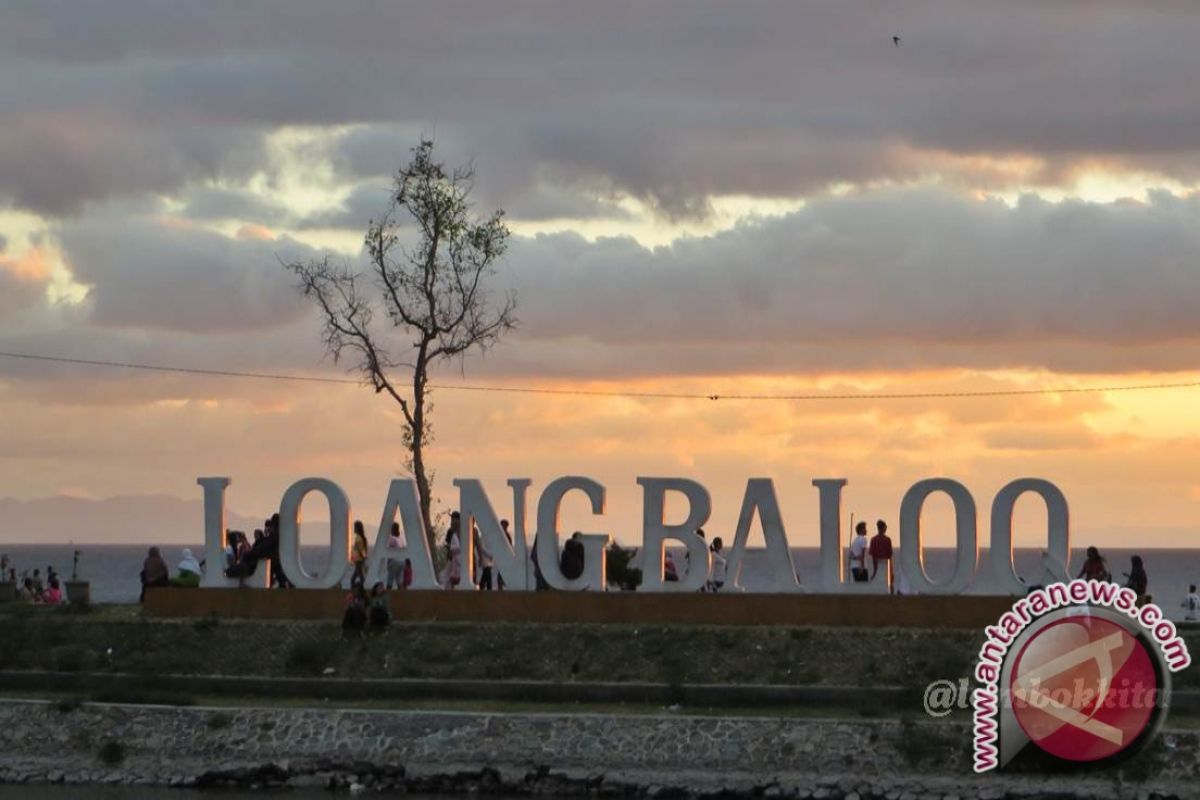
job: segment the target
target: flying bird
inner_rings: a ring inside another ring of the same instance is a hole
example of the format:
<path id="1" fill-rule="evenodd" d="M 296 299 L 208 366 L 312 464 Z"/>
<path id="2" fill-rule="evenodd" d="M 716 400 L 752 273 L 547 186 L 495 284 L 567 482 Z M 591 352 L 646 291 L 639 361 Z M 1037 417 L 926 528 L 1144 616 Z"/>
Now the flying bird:
<path id="1" fill-rule="evenodd" d="M 899 47 L 901 43 L 901 39 L 898 35 L 894 35 L 892 38 L 893 42 L 896 47 Z"/>

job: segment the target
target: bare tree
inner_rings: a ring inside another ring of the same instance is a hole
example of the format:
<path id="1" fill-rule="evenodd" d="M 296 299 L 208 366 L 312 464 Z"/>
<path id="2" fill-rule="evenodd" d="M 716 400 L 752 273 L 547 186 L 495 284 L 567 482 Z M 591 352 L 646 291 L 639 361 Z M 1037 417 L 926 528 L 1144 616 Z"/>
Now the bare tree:
<path id="1" fill-rule="evenodd" d="M 424 139 L 413 150 L 412 160 L 396 174 L 391 199 L 381 220 L 369 222 L 364 242 L 369 265 L 363 272 L 325 260 L 285 264 L 299 279 L 298 289 L 314 301 L 322 313 L 324 346 L 337 363 L 349 355 L 364 379 L 378 393 L 385 393 L 399 405 L 405 421 L 403 442 L 408 453 L 407 466 L 416 480 L 423 522 L 430 537 L 434 535 L 431 513 L 433 476 L 425 454 L 432 437 L 429 373 L 435 362 L 464 357 L 471 349 L 486 351 L 517 324 L 513 293 L 494 303 L 486 285 L 511 236 L 500 209 L 485 218 L 475 217 L 469 200 L 475 171 L 470 165 L 447 172 L 443 164 L 433 159 L 434 142 Z M 387 327 L 376 323 L 379 309 L 385 312 Z"/>

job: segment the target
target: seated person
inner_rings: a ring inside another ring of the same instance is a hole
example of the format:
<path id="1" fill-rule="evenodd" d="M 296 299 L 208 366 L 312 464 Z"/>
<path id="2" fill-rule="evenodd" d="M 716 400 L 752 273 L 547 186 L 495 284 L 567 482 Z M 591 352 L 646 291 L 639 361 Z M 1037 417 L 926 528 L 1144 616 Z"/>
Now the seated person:
<path id="1" fill-rule="evenodd" d="M 150 547 L 148 555 L 144 562 L 140 576 L 142 585 L 142 590 L 139 602 L 144 601 L 146 588 L 169 586 L 170 572 L 168 564 L 162 557 L 158 547 Z"/>
<path id="2" fill-rule="evenodd" d="M 376 582 L 371 591 L 369 606 L 369 621 L 372 629 L 378 632 L 386 628 L 391 620 L 391 613 L 387 594 L 383 582 Z"/>
<path id="3" fill-rule="evenodd" d="M 342 624 L 344 636 L 350 636 L 354 634 L 362 635 L 367 623 L 367 610 L 368 602 L 366 594 L 361 584 L 357 584 L 352 587 L 345 600 Z"/>
<path id="4" fill-rule="evenodd" d="M 64 600 L 57 575 L 50 578 L 48 588 L 42 593 L 41 602 L 52 605 L 56 605 L 61 604 Z"/>
<path id="5" fill-rule="evenodd" d="M 190 549 L 184 548 L 182 552 L 182 558 L 177 566 L 178 575 L 171 580 L 171 585 L 181 587 L 198 587 L 202 577 L 202 568 Z"/>

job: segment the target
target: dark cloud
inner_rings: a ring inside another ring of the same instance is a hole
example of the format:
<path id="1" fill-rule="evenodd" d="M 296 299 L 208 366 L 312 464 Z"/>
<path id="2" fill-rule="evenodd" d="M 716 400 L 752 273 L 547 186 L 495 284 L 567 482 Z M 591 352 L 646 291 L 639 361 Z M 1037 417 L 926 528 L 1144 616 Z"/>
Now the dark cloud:
<path id="1" fill-rule="evenodd" d="M 57 234 L 76 280 L 90 287 L 87 299 L 93 324 L 105 327 L 178 330 L 201 333 L 250 332 L 272 328 L 299 318 L 307 310 L 280 262 L 318 255 L 315 250 L 286 237 L 266 240 L 251 238 L 232 239 L 216 233 L 143 218 L 110 218 L 101 216 L 63 225 Z"/>
<path id="2" fill-rule="evenodd" d="M 1085 371 L 1191 368 L 1200 342 L 1200 198 L 1154 194 L 1144 203 L 1047 202 L 1028 196 L 1012 208 L 999 201 L 979 201 L 943 189 L 871 191 L 814 200 L 799 212 L 650 250 L 629 239 L 585 240 L 573 234 L 547 235 L 514 243 L 503 277 L 521 292 L 523 328 L 501 361 L 525 371 L 537 364 L 560 364 L 567 370 L 678 372 L 762 370 L 789 372 L 843 368 L 1036 367 Z"/>
<path id="3" fill-rule="evenodd" d="M 193 187 L 186 194 L 186 204 L 180 213 L 187 218 L 197 220 L 243 220 L 265 225 L 281 225 L 289 220 L 289 214 L 282 204 L 270 202 L 248 191 L 208 186 Z"/>
<path id="4" fill-rule="evenodd" d="M 96 6 L 44 2 L 0 10 L 0 86 L 8 120 L 0 137 L 0 185 L 10 201 L 56 215 L 113 195 L 174 191 L 188 182 L 263 166 L 262 135 L 282 125 L 355 126 L 342 138 L 337 163 L 353 179 L 390 174 L 420 131 L 446 139 L 450 153 L 476 158 L 489 182 L 484 200 L 518 204 L 540 184 L 631 193 L 674 217 L 704 213 L 711 194 L 796 195 L 836 182 L 860 182 L 956 172 L 976 180 L 975 159 L 1013 156 L 1029 159 L 1033 177 L 1055 177 L 1097 159 L 1180 175 L 1196 175 L 1198 110 L 1191 76 L 1200 71 L 1200 7 L 1179 3 L 1091 4 L 915 2 L 884 11 L 867 1 L 830 4 L 679 2 L 586 5 L 441 3 L 343 7 L 309 0 L 182 7 L 129 1 Z M 550 214 L 533 200 L 530 216 Z"/>

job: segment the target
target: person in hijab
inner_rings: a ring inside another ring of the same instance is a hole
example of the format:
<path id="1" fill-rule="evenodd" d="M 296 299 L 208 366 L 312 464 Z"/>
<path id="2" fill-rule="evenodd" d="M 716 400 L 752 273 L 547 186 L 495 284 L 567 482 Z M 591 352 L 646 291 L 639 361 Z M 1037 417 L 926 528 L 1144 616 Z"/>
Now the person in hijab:
<path id="1" fill-rule="evenodd" d="M 192 551 L 185 547 L 182 551 L 182 557 L 177 566 L 178 574 L 171 582 L 173 586 L 188 587 L 198 587 L 202 576 L 202 569 L 200 564 L 195 558 Z"/>
<path id="2" fill-rule="evenodd" d="M 1105 560 L 1095 546 L 1089 546 L 1086 552 L 1086 558 L 1080 573 L 1077 577 L 1086 580 L 1094 580 L 1106 582 L 1112 579 Z"/>
<path id="3" fill-rule="evenodd" d="M 1148 588 L 1148 577 L 1144 567 L 1142 558 L 1138 555 L 1131 556 L 1131 571 L 1125 574 L 1127 578 L 1126 587 L 1133 590 L 1137 596 L 1137 605 L 1140 606 L 1146 601 Z"/>
<path id="4" fill-rule="evenodd" d="M 170 571 L 168 564 L 163 558 L 158 547 L 149 547 L 148 555 L 143 564 L 141 575 L 142 590 L 138 602 L 144 602 L 145 590 L 149 588 L 165 586 L 169 585 Z"/>

